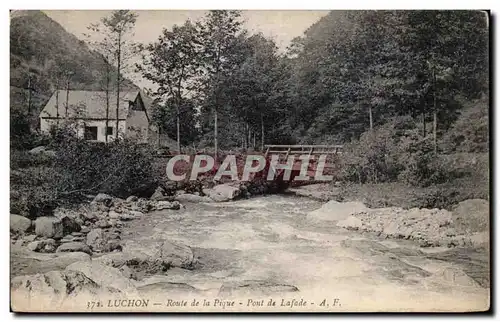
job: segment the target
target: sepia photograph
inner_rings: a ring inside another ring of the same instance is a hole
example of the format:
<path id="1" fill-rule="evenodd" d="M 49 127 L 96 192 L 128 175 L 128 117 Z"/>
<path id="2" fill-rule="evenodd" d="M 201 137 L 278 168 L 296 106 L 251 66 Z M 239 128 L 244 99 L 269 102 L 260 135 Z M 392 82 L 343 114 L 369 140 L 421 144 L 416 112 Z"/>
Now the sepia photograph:
<path id="1" fill-rule="evenodd" d="M 9 139 L 10 311 L 17 313 L 84 313 L 279 312 L 335 313 L 378 312 L 488 312 L 491 308 L 490 203 L 491 65 L 491 11 L 478 10 L 115 10 L 10 10 L 9 15 Z"/>

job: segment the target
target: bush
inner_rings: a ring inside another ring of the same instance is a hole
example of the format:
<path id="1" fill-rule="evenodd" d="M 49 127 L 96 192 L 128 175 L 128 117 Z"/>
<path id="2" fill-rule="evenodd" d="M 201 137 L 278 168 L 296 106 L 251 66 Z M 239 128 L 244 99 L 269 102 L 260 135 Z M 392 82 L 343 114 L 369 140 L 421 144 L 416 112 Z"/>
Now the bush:
<path id="1" fill-rule="evenodd" d="M 359 140 L 356 140 L 345 146 L 341 161 L 341 168 L 340 179 L 351 182 L 362 183 L 378 183 L 400 181 L 410 185 L 423 186 L 445 182 L 456 175 L 441 164 L 439 158 L 435 155 L 430 137 L 423 138 L 409 118 L 395 118 L 384 125 L 362 134 Z"/>
<path id="2" fill-rule="evenodd" d="M 155 182 L 152 163 L 153 157 L 146 146 L 140 146 L 131 142 L 123 141 L 113 142 L 106 144 L 98 142 L 90 142 L 75 138 L 67 137 L 59 142 L 56 148 L 56 155 L 53 167 L 57 175 L 56 188 L 59 194 L 64 196 L 76 193 L 96 194 L 100 192 L 120 197 L 126 197 L 133 194 L 140 195 L 150 194 Z"/>

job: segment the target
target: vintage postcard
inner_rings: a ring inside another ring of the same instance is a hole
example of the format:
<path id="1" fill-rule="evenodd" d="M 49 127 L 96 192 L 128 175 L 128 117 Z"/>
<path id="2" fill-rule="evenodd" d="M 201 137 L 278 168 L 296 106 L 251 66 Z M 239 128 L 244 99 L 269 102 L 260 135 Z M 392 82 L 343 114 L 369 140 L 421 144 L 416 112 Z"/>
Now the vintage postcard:
<path id="1" fill-rule="evenodd" d="M 10 310 L 18 312 L 480 312 L 490 310 L 490 155 L 489 12 L 476 10 L 333 11 L 143 10 L 10 10 Z"/>

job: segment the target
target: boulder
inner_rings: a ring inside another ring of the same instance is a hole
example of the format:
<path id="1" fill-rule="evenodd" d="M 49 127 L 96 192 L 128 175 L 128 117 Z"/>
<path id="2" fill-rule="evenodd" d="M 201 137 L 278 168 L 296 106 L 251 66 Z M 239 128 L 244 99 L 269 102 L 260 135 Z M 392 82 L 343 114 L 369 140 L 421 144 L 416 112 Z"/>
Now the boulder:
<path id="1" fill-rule="evenodd" d="M 10 231 L 16 233 L 25 233 L 30 230 L 32 224 L 31 220 L 25 217 L 18 215 L 14 214 L 10 214 Z"/>
<path id="2" fill-rule="evenodd" d="M 28 151 L 29 154 L 36 155 L 43 153 L 46 150 L 45 146 L 40 146 L 36 147 Z"/>
<path id="3" fill-rule="evenodd" d="M 353 216 L 350 216 L 345 219 L 338 222 L 337 225 L 338 226 L 343 228 L 355 230 L 359 230 L 361 229 L 363 225 L 362 221 L 358 218 Z"/>
<path id="4" fill-rule="evenodd" d="M 311 220 L 337 221 L 346 219 L 347 217 L 361 213 L 371 211 L 363 203 L 359 202 L 339 202 L 332 200 L 325 204 L 320 208 L 311 212 L 306 217 Z"/>
<path id="5" fill-rule="evenodd" d="M 66 234 L 70 234 L 73 232 L 78 232 L 81 230 L 81 226 L 75 219 L 68 216 L 63 216 L 63 217 L 59 219 L 61 220 L 63 227 L 63 233 Z"/>
<path id="6" fill-rule="evenodd" d="M 160 210 L 169 209 L 177 210 L 180 209 L 180 205 L 178 201 L 168 202 L 170 201 L 158 201 L 156 205 L 156 210 Z"/>
<path id="7" fill-rule="evenodd" d="M 66 253 L 47 253 L 33 252 L 24 247 L 21 249 L 11 251 L 11 259 L 16 265 L 11 265 L 11 275 L 26 275 L 40 273 L 44 273 L 55 270 L 64 270 L 69 265 L 75 262 L 82 261 L 89 261 L 92 259 L 88 254 L 80 252 Z"/>
<path id="8" fill-rule="evenodd" d="M 213 190 L 209 189 L 209 191 L 206 191 L 203 193 L 208 192 L 206 193 L 210 198 L 211 199 L 216 202 L 225 202 L 231 200 L 231 199 L 226 196 L 222 195 L 218 193 Z"/>
<path id="9" fill-rule="evenodd" d="M 232 186 L 227 184 L 221 184 L 213 187 L 212 190 L 217 194 L 230 200 L 232 200 L 236 198 L 240 195 L 240 189 L 237 187 Z"/>
<path id="10" fill-rule="evenodd" d="M 102 287 L 82 272 L 66 270 L 64 271 L 52 271 L 41 274 L 18 276 L 12 278 L 10 283 L 11 289 L 11 301 L 17 305 L 22 305 L 31 299 L 36 299 L 37 307 L 42 307 L 46 305 L 56 305 L 67 299 L 69 301 L 74 301 L 80 299 L 85 302 L 90 298 L 95 298 L 96 295 L 107 294 L 120 294 L 118 289 L 110 287 Z"/>
<path id="11" fill-rule="evenodd" d="M 38 217 L 35 221 L 35 232 L 37 236 L 58 239 L 62 238 L 64 235 L 64 228 L 62 222 L 56 217 L 50 216 L 45 217 Z"/>
<path id="12" fill-rule="evenodd" d="M 122 221 L 129 221 L 134 219 L 136 217 L 128 213 L 121 213 L 118 219 Z"/>
<path id="13" fill-rule="evenodd" d="M 61 252 L 83 252 L 92 255 L 92 252 L 88 245 L 85 244 L 81 242 L 69 242 L 61 245 L 57 248 L 56 252 L 60 253 Z"/>
<path id="14" fill-rule="evenodd" d="M 48 238 L 50 239 L 46 239 L 37 241 L 30 242 L 27 246 L 28 249 L 35 252 L 50 253 L 52 253 L 56 251 L 56 243 L 54 239 Z"/>
<path id="15" fill-rule="evenodd" d="M 479 199 L 470 199 L 461 202 L 452 209 L 453 224 L 460 233 L 472 233 L 485 231 L 489 230 L 490 211 L 489 213 L 490 204 L 487 200 Z"/>
<path id="16" fill-rule="evenodd" d="M 112 210 L 110 211 L 109 211 L 108 215 L 110 219 L 118 219 L 120 216 L 121 215 L 117 212 L 113 210 Z"/>
<path id="17" fill-rule="evenodd" d="M 488 247 L 490 242 L 490 235 L 489 231 L 485 231 L 481 232 L 474 233 L 470 236 L 470 240 L 474 248 L 475 247 Z"/>
<path id="18" fill-rule="evenodd" d="M 209 197 L 205 196 L 197 196 L 193 194 L 192 194 L 182 193 L 184 194 L 180 194 L 175 197 L 176 200 L 183 203 L 185 202 L 198 203 L 203 202 L 207 203 L 212 202 L 214 201 Z"/>
<path id="19" fill-rule="evenodd" d="M 173 267 L 177 267 L 191 269 L 194 263 L 194 255 L 192 249 L 188 246 L 181 243 L 173 242 L 166 240 L 154 241 L 131 244 L 124 247 L 123 251 L 137 257 L 159 259 L 163 262 Z"/>
<path id="20" fill-rule="evenodd" d="M 77 262 L 70 265 L 66 268 L 66 271 L 75 271 L 83 273 L 87 277 L 95 282 L 100 286 L 106 286 L 114 288 L 119 290 L 123 292 L 128 296 L 137 295 L 137 291 L 135 288 L 134 284 L 117 269 L 116 268 L 100 264 L 93 261 L 83 261 L 81 262 Z"/>
<path id="21" fill-rule="evenodd" d="M 157 187 L 155 191 L 151 196 L 150 199 L 153 200 L 157 201 L 164 197 L 164 189 L 161 187 Z"/>
<path id="22" fill-rule="evenodd" d="M 136 218 L 140 218 L 145 215 L 143 214 L 145 213 L 143 213 L 139 211 L 136 211 L 133 210 L 129 211 L 129 214 L 135 217 Z"/>
<path id="23" fill-rule="evenodd" d="M 138 197 L 136 196 L 129 196 L 126 200 L 126 202 L 130 203 L 138 201 Z"/>
<path id="24" fill-rule="evenodd" d="M 107 206 L 109 207 L 112 203 L 113 201 L 113 197 L 109 195 L 103 193 L 99 193 L 98 196 L 97 194 L 93 200 L 94 203 L 102 203 Z"/>
<path id="25" fill-rule="evenodd" d="M 101 228 L 109 228 L 113 225 L 107 220 L 103 219 L 100 220 L 95 223 L 95 225 L 96 227 Z"/>
<path id="26" fill-rule="evenodd" d="M 104 231 L 100 228 L 95 228 L 97 229 L 93 229 L 87 234 L 86 239 L 86 244 L 92 248 L 93 250 L 102 249 L 106 243 L 106 241 L 104 235 Z"/>
<path id="27" fill-rule="evenodd" d="M 479 284 L 473 279 L 469 276 L 463 271 L 461 269 L 452 267 L 448 267 L 436 273 L 436 275 L 454 286 L 468 286 L 479 287 Z"/>

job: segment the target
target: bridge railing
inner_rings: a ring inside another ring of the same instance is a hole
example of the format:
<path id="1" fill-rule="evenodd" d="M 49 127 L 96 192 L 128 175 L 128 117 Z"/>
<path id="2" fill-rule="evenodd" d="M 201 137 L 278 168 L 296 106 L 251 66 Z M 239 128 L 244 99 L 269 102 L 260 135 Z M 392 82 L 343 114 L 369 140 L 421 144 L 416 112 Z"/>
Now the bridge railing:
<path id="1" fill-rule="evenodd" d="M 285 159 L 290 155 L 301 155 L 306 154 L 310 155 L 321 154 L 333 154 L 333 155 L 342 153 L 343 145 L 265 145 L 266 150 L 265 155 L 266 159 L 270 154 L 285 154 Z"/>

